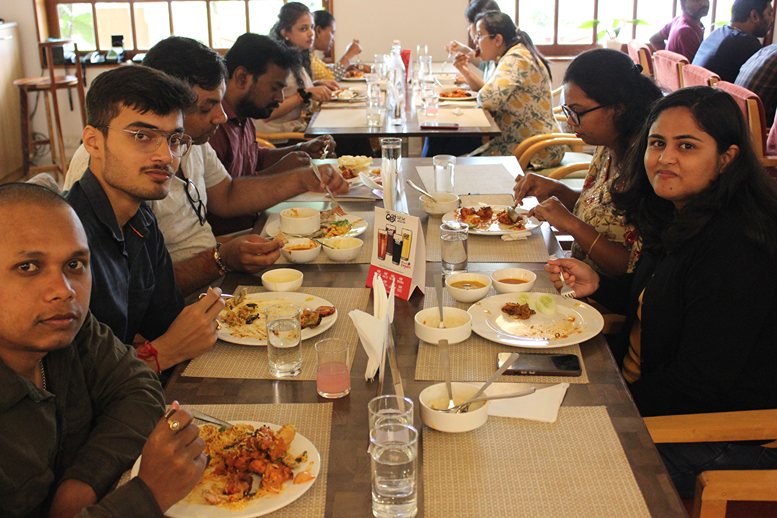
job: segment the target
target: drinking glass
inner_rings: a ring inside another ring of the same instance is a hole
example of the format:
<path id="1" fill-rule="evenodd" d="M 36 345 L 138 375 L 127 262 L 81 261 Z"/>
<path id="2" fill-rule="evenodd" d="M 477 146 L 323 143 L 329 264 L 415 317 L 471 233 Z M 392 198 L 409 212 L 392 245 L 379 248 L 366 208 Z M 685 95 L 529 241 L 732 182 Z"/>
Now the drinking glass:
<path id="1" fill-rule="evenodd" d="M 371 476 L 372 486 L 372 515 L 379 518 L 414 517 L 417 513 L 417 449 L 418 431 L 411 425 L 399 423 L 385 422 L 377 425 L 370 433 Z"/>
<path id="2" fill-rule="evenodd" d="M 452 155 L 435 155 L 433 158 L 433 163 L 435 182 L 435 192 L 454 193 L 455 177 L 455 171 L 456 157 Z"/>
<path id="3" fill-rule="evenodd" d="M 338 338 L 329 338 L 318 341 L 314 344 L 317 359 L 316 380 L 317 393 L 324 398 L 335 399 L 349 394 L 351 389 L 349 360 L 350 356 L 350 348 L 347 342 Z"/>
<path id="4" fill-rule="evenodd" d="M 384 207 L 389 210 L 396 210 L 396 203 L 398 200 L 398 194 L 397 190 L 398 186 L 399 160 L 401 159 L 402 139 L 393 137 L 380 138 L 381 152 L 382 152 L 381 171 L 381 175 L 383 184 L 384 198 Z"/>
<path id="5" fill-rule="evenodd" d="M 274 376 L 280 378 L 293 377 L 300 374 L 302 365 L 301 346 L 301 311 L 298 306 L 291 304 L 278 304 L 266 308 L 265 313 L 268 343 L 267 347 L 269 372 Z"/>
<path id="6" fill-rule="evenodd" d="M 438 114 L 439 104 L 439 95 L 431 85 L 423 85 L 421 90 L 422 100 L 425 115 L 428 117 L 433 117 Z"/>
<path id="7" fill-rule="evenodd" d="M 369 427 L 369 431 L 373 430 L 376 425 L 385 422 L 389 422 L 402 424 L 413 425 L 414 408 L 413 401 L 408 397 L 402 398 L 403 408 L 400 410 L 400 397 L 393 395 L 386 395 L 378 396 L 369 401 L 368 405 Z"/>
<path id="8" fill-rule="evenodd" d="M 440 225 L 442 271 L 446 275 L 467 270 L 468 258 L 468 227 L 454 222 L 447 222 Z"/>

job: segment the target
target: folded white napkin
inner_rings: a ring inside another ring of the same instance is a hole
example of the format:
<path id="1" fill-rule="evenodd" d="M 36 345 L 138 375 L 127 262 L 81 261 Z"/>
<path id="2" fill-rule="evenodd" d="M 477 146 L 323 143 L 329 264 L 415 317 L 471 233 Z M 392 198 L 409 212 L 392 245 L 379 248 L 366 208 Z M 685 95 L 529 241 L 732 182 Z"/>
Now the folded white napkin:
<path id="1" fill-rule="evenodd" d="M 376 273 L 373 280 L 373 300 L 374 314 L 370 315 L 364 311 L 356 310 L 349 311 L 349 315 L 356 328 L 363 347 L 368 357 L 367 366 L 365 370 L 365 381 L 374 379 L 376 373 L 381 364 L 385 349 L 386 336 L 389 321 L 393 320 L 394 308 L 394 283 L 387 296 L 385 286 L 381 277 Z"/>
<path id="2" fill-rule="evenodd" d="M 520 231 L 512 232 L 501 235 L 501 239 L 504 241 L 508 241 L 525 240 L 531 235 L 531 231 L 527 230 Z"/>
<path id="3" fill-rule="evenodd" d="M 515 398 L 489 401 L 488 413 L 492 416 L 519 418 L 550 423 L 554 423 L 557 419 L 559 409 L 570 383 L 560 383 L 544 388 L 538 389 L 531 395 Z M 528 384 L 504 383 L 494 383 L 485 391 L 489 395 L 507 394 L 520 391 L 523 387 L 532 386 Z"/>

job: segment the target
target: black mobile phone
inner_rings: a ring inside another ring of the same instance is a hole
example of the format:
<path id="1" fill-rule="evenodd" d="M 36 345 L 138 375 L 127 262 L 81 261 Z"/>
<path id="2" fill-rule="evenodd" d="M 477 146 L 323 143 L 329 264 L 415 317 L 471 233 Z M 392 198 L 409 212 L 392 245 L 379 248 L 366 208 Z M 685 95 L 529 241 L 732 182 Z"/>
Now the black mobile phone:
<path id="1" fill-rule="evenodd" d="M 441 130 L 459 130 L 459 123 L 447 123 L 432 121 L 431 121 L 420 124 L 420 129 Z"/>
<path id="2" fill-rule="evenodd" d="M 534 375 L 557 376 L 580 376 L 582 372 L 579 359 L 575 354 L 550 354 L 528 353 L 520 353 L 519 358 L 503 373 L 506 375 Z M 509 357 L 511 353 L 498 353 L 498 365 L 500 368 Z"/>

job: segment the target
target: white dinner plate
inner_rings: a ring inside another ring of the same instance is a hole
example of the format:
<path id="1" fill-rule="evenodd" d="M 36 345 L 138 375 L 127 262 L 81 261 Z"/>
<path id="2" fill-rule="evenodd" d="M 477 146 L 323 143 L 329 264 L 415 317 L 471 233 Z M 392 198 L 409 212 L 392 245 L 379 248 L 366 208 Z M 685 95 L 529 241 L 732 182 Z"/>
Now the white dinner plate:
<path id="1" fill-rule="evenodd" d="M 307 470 L 314 476 L 313 480 L 299 484 L 295 484 L 291 481 L 284 484 L 283 491 L 278 494 L 268 494 L 251 501 L 244 507 L 235 509 L 203 504 L 191 503 L 184 500 L 177 503 L 165 512 L 165 516 L 173 518 L 248 518 L 266 515 L 290 504 L 299 498 L 313 486 L 319 475 L 321 463 L 321 457 L 314 444 L 308 439 L 297 432 L 289 448 L 289 452 L 293 454 L 300 454 L 307 451 L 308 461 L 294 470 L 294 474 Z M 266 425 L 275 431 L 282 427 L 276 424 L 251 421 L 231 421 L 235 424 L 251 424 L 257 428 Z M 141 457 L 139 457 L 133 466 L 131 472 L 132 478 L 138 475 Z"/>
<path id="2" fill-rule="evenodd" d="M 344 236 L 356 237 L 364 233 L 368 227 L 368 223 L 363 218 L 348 213 L 345 218 L 351 223 L 352 227 L 351 230 Z M 263 230 L 263 234 L 266 236 L 276 236 L 280 231 L 280 221 L 279 216 L 275 215 L 273 217 L 269 218 Z M 296 237 L 310 237 L 308 236 L 293 236 Z"/>
<path id="3" fill-rule="evenodd" d="M 340 96 L 342 92 L 336 94 L 331 97 L 330 102 L 347 102 L 345 103 L 364 102 L 367 98 L 366 92 L 361 92 L 350 89 L 345 89 L 342 91 L 350 91 L 356 94 L 352 97 L 345 97 L 341 98 Z"/>
<path id="4" fill-rule="evenodd" d="M 501 224 L 497 221 L 493 221 L 488 228 L 480 228 L 470 227 L 468 233 L 478 235 L 490 235 L 497 236 L 519 231 L 519 230 Z M 526 230 L 532 230 L 540 226 L 543 223 L 533 217 L 526 218 L 525 227 Z M 445 223 L 458 221 L 455 214 L 455 210 L 442 215 L 442 222 Z M 507 205 L 490 205 L 495 213 L 508 209 Z M 519 207 L 515 210 L 522 215 L 528 212 L 528 211 Z M 482 207 L 482 206 L 473 206 L 467 207 L 476 210 Z"/>
<path id="5" fill-rule="evenodd" d="M 465 97 L 446 97 L 443 95 L 446 91 L 440 92 L 439 98 L 440 102 L 446 101 L 471 101 L 477 99 L 477 92 L 467 90 L 469 95 Z"/>
<path id="6" fill-rule="evenodd" d="M 537 313 L 524 321 L 510 317 L 500 310 L 506 302 L 516 302 L 520 293 L 507 293 L 486 298 L 472 305 L 468 310 L 472 318 L 472 331 L 485 339 L 506 345 L 529 348 L 556 348 L 583 342 L 597 335 L 603 328 L 604 323 L 602 315 L 590 305 L 575 299 L 568 299 L 552 293 L 556 303 L 556 312 L 551 315 Z M 529 293 L 530 296 L 547 295 L 540 293 Z"/>
<path id="7" fill-rule="evenodd" d="M 340 81 L 347 82 L 366 82 L 366 77 L 343 77 Z"/>
<path id="8" fill-rule="evenodd" d="M 245 300 L 260 300 L 264 301 L 271 300 L 277 300 L 290 303 L 313 310 L 320 306 L 335 306 L 330 301 L 316 296 L 298 292 L 263 292 L 261 293 L 254 293 L 245 295 Z M 235 336 L 231 332 L 230 326 L 221 320 L 221 327 L 217 332 L 218 338 L 224 341 L 240 345 L 259 346 L 267 346 L 267 339 L 262 340 L 255 338 Z M 339 310 L 336 310 L 334 314 L 329 316 L 323 317 L 320 324 L 315 327 L 302 329 L 301 334 L 302 341 L 306 340 L 321 334 L 333 326 L 338 317 Z"/>

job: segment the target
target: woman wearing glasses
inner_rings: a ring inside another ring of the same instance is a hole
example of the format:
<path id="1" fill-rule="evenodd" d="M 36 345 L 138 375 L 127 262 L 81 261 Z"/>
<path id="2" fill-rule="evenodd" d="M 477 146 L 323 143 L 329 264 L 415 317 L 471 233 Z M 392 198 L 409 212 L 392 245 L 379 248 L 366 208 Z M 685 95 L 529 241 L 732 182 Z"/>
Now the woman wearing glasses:
<path id="1" fill-rule="evenodd" d="M 487 11 L 477 16 L 475 41 L 481 60 L 498 62 L 496 68 L 484 84 L 482 77 L 469 68 L 470 57 L 465 53 L 457 54 L 455 65 L 473 90 L 478 90 L 478 105 L 490 111 L 501 130 L 501 135 L 490 140 L 478 153 L 486 155 L 510 155 L 517 144 L 534 135 L 557 132 L 559 129 L 552 112 L 551 87 L 551 75 L 549 63 L 537 50 L 528 34 L 516 27 L 509 15 L 496 11 Z M 559 164 L 566 148 L 562 146 L 553 146 L 535 158 L 531 165 L 537 168 L 552 167 Z"/>
<path id="2" fill-rule="evenodd" d="M 558 181 L 531 173 L 517 178 L 514 190 L 515 199 L 520 201 L 527 196 L 536 196 L 541 204 L 532 210 L 533 215 L 550 223 L 562 232 L 573 235 L 572 256 L 585 261 L 602 273 L 616 276 L 632 270 L 639 256 L 641 242 L 635 229 L 626 223 L 623 214 L 614 207 L 609 191 L 620 174 L 622 162 L 626 152 L 633 143 L 654 101 L 661 97 L 661 92 L 651 79 L 642 74 L 626 54 L 611 49 L 595 49 L 579 55 L 569 66 L 564 76 L 564 111 L 570 128 L 586 143 L 597 147 L 581 193 Z"/>

